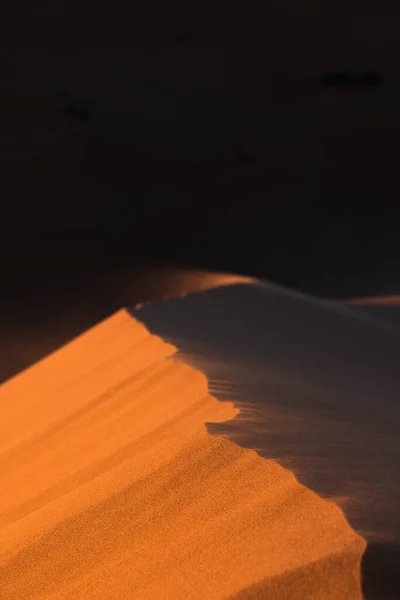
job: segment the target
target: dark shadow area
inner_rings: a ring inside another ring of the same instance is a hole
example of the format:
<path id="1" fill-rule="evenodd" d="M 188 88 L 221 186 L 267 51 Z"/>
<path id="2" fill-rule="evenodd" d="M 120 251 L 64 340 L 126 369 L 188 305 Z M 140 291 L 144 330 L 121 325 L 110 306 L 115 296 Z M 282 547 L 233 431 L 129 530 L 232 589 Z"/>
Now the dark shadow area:
<path id="1" fill-rule="evenodd" d="M 61 101 L 61 111 L 64 115 L 77 121 L 86 122 L 90 120 L 91 116 L 91 112 L 90 108 L 71 101 L 67 90 L 63 89 L 59 91 L 58 95 Z"/>
<path id="2" fill-rule="evenodd" d="M 362 72 L 358 77 L 358 83 L 362 85 L 366 85 L 372 87 L 380 87 L 383 82 L 383 78 L 381 74 L 377 72 L 373 71 L 368 71 L 366 72 Z"/>
<path id="3" fill-rule="evenodd" d="M 400 597 L 400 573 L 399 569 L 400 561 L 400 548 L 399 544 L 380 542 L 373 543 L 368 545 L 363 557 L 362 564 L 363 586 L 363 590 L 366 600 L 379 600 L 383 598 L 386 600 L 398 600 Z"/>
<path id="4" fill-rule="evenodd" d="M 305 200 L 302 206 L 293 207 L 291 213 L 281 207 L 269 204 L 267 196 L 265 206 L 252 234 L 237 227 L 235 238 L 230 232 L 232 220 L 227 209 L 225 218 L 222 210 L 218 215 L 220 226 L 218 241 L 210 239 L 207 229 L 214 217 L 212 208 L 199 211 L 190 209 L 180 214 L 171 212 L 149 222 L 154 234 L 143 245 L 155 261 L 160 255 L 160 243 L 165 243 L 164 257 L 174 264 L 218 271 L 227 271 L 257 277 L 322 297 L 345 298 L 375 295 L 379 289 L 379 294 L 396 294 L 400 292 L 400 284 L 397 277 L 397 265 L 400 260 L 400 246 L 398 242 L 398 229 L 400 222 L 400 211 L 394 206 L 389 210 L 378 213 L 336 203 L 311 203 Z M 126 231 L 119 238 L 101 243 L 102 251 L 116 259 L 120 256 L 134 258 L 136 250 L 135 239 Z"/>
<path id="5" fill-rule="evenodd" d="M 187 32 L 179 32 L 176 36 L 175 40 L 179 46 L 184 46 L 188 45 L 191 41 L 191 37 L 189 33 Z"/>
<path id="6" fill-rule="evenodd" d="M 70 103 L 67 103 L 63 108 L 63 112 L 68 116 L 78 121 L 89 121 L 90 119 L 91 113 L 90 109 Z"/>
<path id="7" fill-rule="evenodd" d="M 348 71 L 341 72 L 336 72 L 323 75 L 320 81 L 320 84 L 325 87 L 344 87 L 365 86 L 375 88 L 381 86 L 383 78 L 381 74 L 375 71 L 367 71 L 359 73 Z"/>

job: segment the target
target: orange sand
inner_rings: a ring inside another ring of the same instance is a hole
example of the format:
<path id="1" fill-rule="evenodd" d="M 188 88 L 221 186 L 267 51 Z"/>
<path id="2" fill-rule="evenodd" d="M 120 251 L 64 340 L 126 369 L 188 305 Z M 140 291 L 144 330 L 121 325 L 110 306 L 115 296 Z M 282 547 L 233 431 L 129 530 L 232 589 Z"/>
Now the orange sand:
<path id="1" fill-rule="evenodd" d="M 204 422 L 221 422 L 232 418 L 238 412 L 231 403 L 218 401 L 208 393 L 207 380 L 200 372 L 172 357 L 177 349 L 151 334 L 124 309 L 0 387 L 0 484 L 0 587 L 2 600 L 49 600 L 192 599 L 255 598 L 294 599 L 361 599 L 360 560 L 366 544 L 350 527 L 340 509 L 299 484 L 292 473 L 225 439 L 208 434 Z"/>

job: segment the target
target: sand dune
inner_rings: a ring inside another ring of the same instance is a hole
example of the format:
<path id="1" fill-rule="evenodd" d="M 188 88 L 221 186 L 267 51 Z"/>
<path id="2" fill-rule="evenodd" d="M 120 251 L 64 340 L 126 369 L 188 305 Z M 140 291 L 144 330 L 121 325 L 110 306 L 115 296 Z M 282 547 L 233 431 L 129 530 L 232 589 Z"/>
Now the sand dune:
<path id="1" fill-rule="evenodd" d="M 267 459 L 274 459 L 297 475 L 301 483 L 341 506 L 351 525 L 369 541 L 364 563 L 365 597 L 370 598 L 400 598 L 400 578 L 396 575 L 400 544 L 400 485 L 398 474 L 400 470 L 399 443 L 400 422 L 398 360 L 400 353 L 400 335 L 397 327 L 347 305 L 321 301 L 274 286 L 256 283 L 216 289 L 163 303 L 150 305 L 133 313 L 152 331 L 179 347 L 182 359 L 206 374 L 212 391 L 222 400 L 232 400 L 241 412 L 235 419 L 217 426 L 209 424 L 209 431 L 224 436 L 246 448 L 252 448 Z"/>
<path id="2" fill-rule="evenodd" d="M 347 306 L 358 311 L 363 314 L 376 318 L 384 322 L 388 322 L 393 325 L 400 326 L 400 296 L 392 295 L 390 296 L 380 296 L 350 299 L 344 302 Z"/>
<path id="3" fill-rule="evenodd" d="M 382 305 L 389 306 L 395 306 L 400 304 L 400 296 L 377 296 L 373 297 L 357 298 L 347 300 L 347 304 L 353 305 L 374 306 L 378 306 Z"/>
<path id="4" fill-rule="evenodd" d="M 213 318 L 223 344 L 229 343 L 229 333 L 245 334 L 245 318 L 234 319 L 237 305 L 256 292 L 263 294 L 261 306 L 255 297 L 247 306 L 264 326 L 273 295 L 255 284 L 244 283 L 146 306 L 136 314 L 145 326 L 123 309 L 0 387 L 2 418 L 0 425 L 0 463 L 2 491 L 0 498 L 0 586 L 5 600 L 173 598 L 181 599 L 303 598 L 361 598 L 360 562 L 366 543 L 350 526 L 340 508 L 299 483 L 291 471 L 224 436 L 212 435 L 205 423 L 251 423 L 238 396 L 238 404 L 225 400 L 228 392 L 234 396 L 237 390 L 230 378 L 205 378 L 209 369 L 199 349 L 183 360 L 176 348 L 187 348 L 167 342 L 147 330 L 167 329 L 165 337 L 182 338 L 178 315 L 193 342 L 201 329 L 205 335 Z M 249 354 L 240 371 L 248 380 L 248 392 L 258 383 L 260 364 L 250 364 L 251 348 L 245 344 L 241 351 Z M 233 366 L 228 351 L 215 356 L 212 351 L 208 358 L 216 368 Z M 192 312 L 194 305 L 206 311 L 208 318 Z M 269 379 L 271 364 L 264 365 L 264 381 Z M 200 355 L 204 364 L 200 370 L 189 363 L 200 362 Z M 277 344 L 277 360 L 284 348 Z"/>
<path id="5" fill-rule="evenodd" d="M 133 313 L 153 332 L 179 347 L 182 358 L 205 373 L 219 398 L 232 400 L 241 411 L 238 418 L 217 429 L 248 447 L 256 449 L 269 458 L 275 458 L 295 471 L 311 488 L 328 497 L 337 497 L 344 503 L 352 524 L 370 538 L 400 540 L 400 523 L 396 515 L 400 505 L 399 457 L 397 452 L 400 420 L 398 362 L 400 354 L 400 333 L 397 328 L 340 304 L 325 302 L 275 286 L 258 282 L 219 288 L 162 303 L 155 303 Z"/>
<path id="6" fill-rule="evenodd" d="M 131 306 L 138 303 L 144 303 L 167 297 L 179 297 L 196 290 L 202 290 L 229 283 L 250 281 L 248 277 L 175 268 L 163 268 L 147 265 L 139 268 L 129 260 L 108 261 L 101 256 L 91 258 L 80 251 L 75 260 L 71 255 L 71 251 L 67 248 L 64 254 L 51 250 L 51 260 L 49 247 L 44 247 L 41 252 L 36 253 L 34 248 L 29 248 L 29 262 L 25 250 L 18 262 L 2 263 L 2 285 L 3 293 L 0 299 L 0 323 L 2 350 L 0 357 L 0 384 L 43 358 L 118 310 L 123 306 Z M 5 248 L 5 255 L 11 249 Z"/>

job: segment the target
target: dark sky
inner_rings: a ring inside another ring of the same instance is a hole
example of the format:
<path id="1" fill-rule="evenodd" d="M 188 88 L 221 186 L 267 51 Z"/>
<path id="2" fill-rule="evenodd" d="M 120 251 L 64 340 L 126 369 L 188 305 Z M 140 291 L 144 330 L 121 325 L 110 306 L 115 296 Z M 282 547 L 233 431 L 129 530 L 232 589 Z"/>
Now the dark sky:
<path id="1" fill-rule="evenodd" d="M 180 2 L 140 7 L 133 17 L 129 3 L 97 4 L 87 2 L 37 3 L 24 9 L 10 6 L 3 23 L 0 127 L 1 245 L 2 283 L 0 309 L 4 343 L 13 338 L 16 327 L 37 339 L 44 327 L 50 333 L 57 318 L 63 339 L 122 306 L 163 292 L 144 287 L 142 276 L 150 265 L 192 266 L 254 275 L 323 296 L 338 297 L 398 293 L 399 226 L 399 111 L 400 89 L 398 55 L 400 21 L 383 11 L 370 17 L 365 3 L 362 15 L 356 4 L 325 3 L 323 14 L 315 2 L 287 5 L 258 2 L 236 11 L 230 3 L 200 4 L 198 13 Z"/>

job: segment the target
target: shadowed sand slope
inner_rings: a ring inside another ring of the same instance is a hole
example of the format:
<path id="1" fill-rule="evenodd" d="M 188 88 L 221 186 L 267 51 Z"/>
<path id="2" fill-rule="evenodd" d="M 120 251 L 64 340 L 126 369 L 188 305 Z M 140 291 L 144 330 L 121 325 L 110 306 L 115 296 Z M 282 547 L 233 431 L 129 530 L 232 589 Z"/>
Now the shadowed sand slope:
<path id="1" fill-rule="evenodd" d="M 345 301 L 345 304 L 350 308 L 358 311 L 361 313 L 391 324 L 400 327 L 400 296 L 379 296 L 375 297 L 357 298 Z"/>
<path id="2" fill-rule="evenodd" d="M 400 380 L 398 373 L 400 350 L 400 331 L 393 325 L 349 306 L 320 301 L 267 283 L 255 282 L 210 290 L 162 303 L 155 303 L 133 313 L 152 331 L 179 347 L 181 359 L 208 376 L 210 390 L 222 400 L 231 400 L 241 411 L 235 419 L 218 425 L 208 424 L 208 431 L 221 435 L 244 447 L 254 449 L 263 457 L 275 460 L 294 473 L 302 484 L 341 506 L 350 523 L 369 543 L 364 562 L 364 593 L 367 598 L 400 598 L 400 579 L 397 568 L 400 543 L 400 456 L 398 451 L 400 440 Z"/>
<path id="3" fill-rule="evenodd" d="M 235 420 L 211 429 L 227 435 L 247 447 L 256 449 L 267 458 L 274 458 L 295 472 L 305 484 L 322 494 L 344 502 L 353 525 L 365 535 L 400 541 L 400 482 L 398 478 L 400 457 L 397 451 L 400 439 L 400 382 L 398 374 L 400 351 L 400 332 L 396 327 L 339 304 L 324 302 L 268 284 L 258 282 L 218 288 L 162 303 L 155 303 L 134 313 L 152 331 L 179 347 L 182 358 L 206 374 L 212 391 L 221 399 L 231 399 L 241 411 Z"/>
<path id="4" fill-rule="evenodd" d="M 172 598 L 177 599 L 271 598 L 360 599 L 360 560 L 366 544 L 350 527 L 340 509 L 300 484 L 291 472 L 224 438 L 208 433 L 204 422 L 218 423 L 234 418 L 239 412 L 230 402 L 220 402 L 209 393 L 205 375 L 178 359 L 175 346 L 152 334 L 125 311 L 120 311 L 0 387 L 1 420 L 0 425 L 0 587 L 3 600 L 100 600 Z"/>

